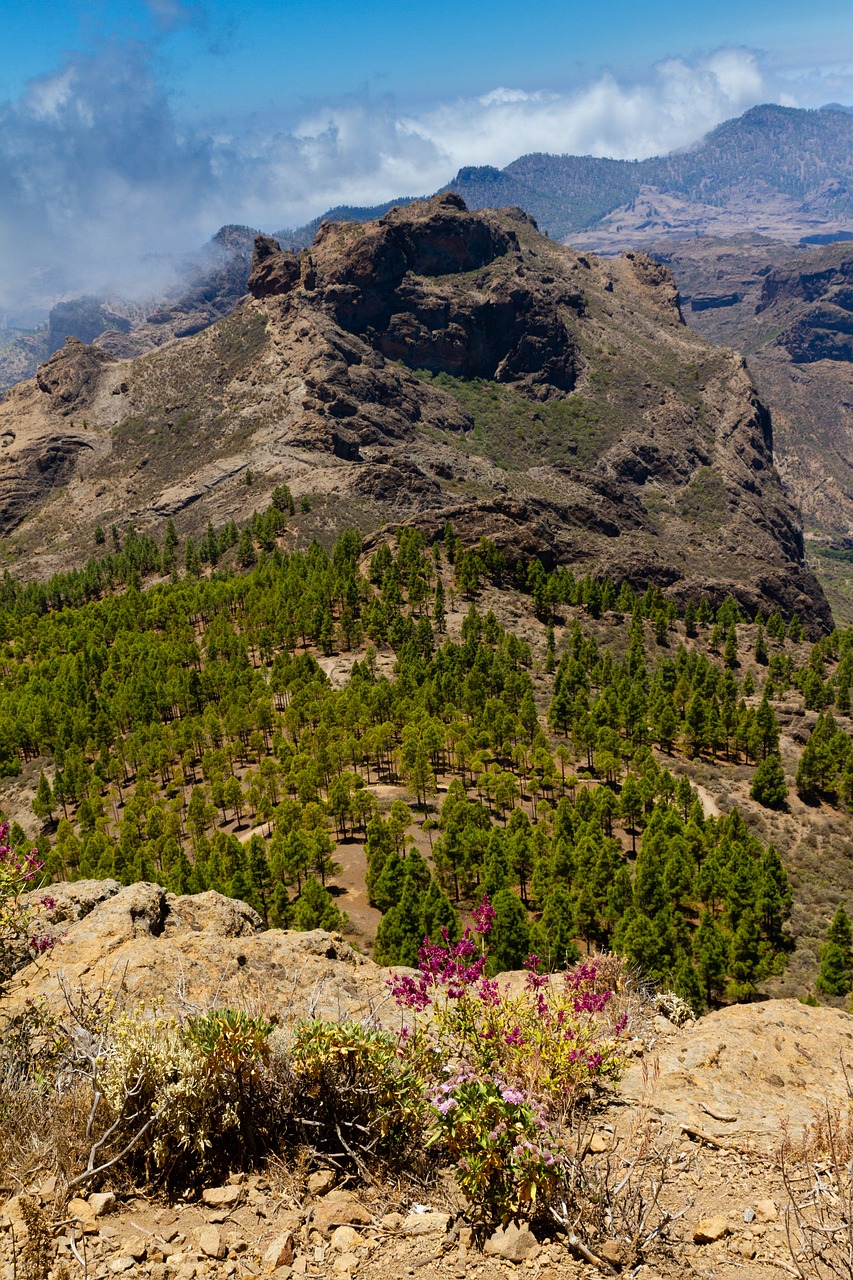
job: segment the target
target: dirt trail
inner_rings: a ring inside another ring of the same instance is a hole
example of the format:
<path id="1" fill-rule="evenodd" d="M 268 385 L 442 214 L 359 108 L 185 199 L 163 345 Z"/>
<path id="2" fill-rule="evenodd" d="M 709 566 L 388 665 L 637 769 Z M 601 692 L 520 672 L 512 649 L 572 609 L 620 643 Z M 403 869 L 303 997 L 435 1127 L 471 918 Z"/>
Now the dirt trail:
<path id="1" fill-rule="evenodd" d="M 694 781 L 692 784 L 702 804 L 704 813 L 706 817 L 718 817 L 722 816 L 722 812 L 712 794 L 703 786 Z"/>

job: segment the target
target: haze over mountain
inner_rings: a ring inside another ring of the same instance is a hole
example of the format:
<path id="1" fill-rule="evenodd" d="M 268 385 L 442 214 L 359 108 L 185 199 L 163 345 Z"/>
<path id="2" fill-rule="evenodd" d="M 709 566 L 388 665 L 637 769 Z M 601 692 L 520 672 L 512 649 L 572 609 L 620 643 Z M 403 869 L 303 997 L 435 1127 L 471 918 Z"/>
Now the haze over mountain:
<path id="1" fill-rule="evenodd" d="M 853 224 L 853 115 L 837 106 L 808 111 L 764 105 L 722 125 L 690 149 L 643 161 L 612 160 L 585 156 L 530 154 L 504 168 L 464 167 L 446 188 L 459 192 L 471 209 L 517 205 L 533 215 L 547 234 L 604 252 L 706 233 L 726 235 L 749 231 L 795 241 L 807 235 L 840 235 Z M 109 315 L 129 321 L 132 329 L 144 328 L 136 347 L 159 344 L 207 316 L 209 321 L 233 307 L 239 299 L 253 233 L 249 227 L 224 227 L 204 250 L 171 264 L 173 282 L 167 290 L 149 291 L 146 300 L 129 304 L 111 295 L 106 305 L 103 328 L 114 328 Z M 83 307 L 57 313 L 46 330 L 20 339 L 0 357 L 0 388 L 33 373 L 37 360 L 50 354 L 66 332 L 89 341 L 97 318 L 89 301 Z M 310 243 L 323 217 L 333 221 L 367 219 L 384 215 L 394 201 L 371 207 L 339 205 L 299 229 L 271 232 L 282 241 L 301 248 Z"/>

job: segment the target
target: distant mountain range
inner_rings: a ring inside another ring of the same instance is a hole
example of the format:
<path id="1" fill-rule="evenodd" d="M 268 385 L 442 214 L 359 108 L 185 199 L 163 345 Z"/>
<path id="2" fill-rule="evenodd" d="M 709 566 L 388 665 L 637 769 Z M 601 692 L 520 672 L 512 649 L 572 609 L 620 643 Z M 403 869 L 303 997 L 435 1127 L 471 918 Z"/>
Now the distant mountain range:
<path id="1" fill-rule="evenodd" d="M 646 239 L 665 231 L 666 214 L 653 215 L 656 198 L 664 209 L 679 210 L 673 233 L 692 236 L 705 230 L 704 222 L 736 224 L 739 231 L 767 231 L 789 240 L 853 229 L 853 112 L 835 104 L 814 111 L 768 105 L 754 107 L 741 116 L 724 123 L 691 148 L 640 161 L 535 153 L 523 156 L 502 169 L 486 166 L 463 167 L 445 189 L 457 191 L 472 209 L 519 206 L 534 217 L 545 234 L 575 243 L 579 232 L 604 236 L 601 248 L 615 251 L 636 245 L 638 231 Z M 399 200 L 369 208 L 338 207 L 324 215 L 325 220 L 360 221 L 381 216 Z M 300 245 L 309 243 L 323 218 L 282 235 Z"/>
<path id="2" fill-rule="evenodd" d="M 487 166 L 463 167 L 445 190 L 455 190 L 472 210 L 517 206 L 534 216 L 545 235 L 606 254 L 672 239 L 758 233 L 789 242 L 821 242 L 853 235 L 853 113 L 836 103 L 814 112 L 765 104 L 719 126 L 693 148 L 641 161 L 535 153 L 521 157 L 501 170 Z M 165 297 L 142 304 L 89 298 L 61 302 L 41 329 L 13 337 L 0 352 L 0 390 L 32 374 L 38 362 L 56 350 L 68 333 L 90 342 L 98 331 L 110 331 L 110 350 L 127 356 L 194 332 L 233 310 L 242 296 L 256 228 L 224 226 L 204 249 L 188 258 L 183 283 Z M 322 221 L 369 221 L 414 198 L 407 196 L 372 207 L 339 206 L 301 227 L 272 233 L 284 246 L 298 249 L 310 245 Z"/>
<path id="3" fill-rule="evenodd" d="M 522 157 L 503 169 L 463 168 L 451 185 L 474 207 L 494 202 L 519 204 L 536 217 L 543 231 L 563 240 L 585 230 L 613 233 L 618 222 L 627 223 L 623 231 L 650 230 L 639 224 L 647 218 L 630 219 L 639 204 L 644 215 L 649 195 L 659 194 L 684 206 L 749 218 L 751 208 L 753 231 L 756 219 L 801 222 L 804 236 L 812 224 L 844 224 L 853 230 L 853 116 L 845 109 L 830 106 L 813 112 L 765 104 L 721 125 L 693 148 L 641 161 L 623 161 L 586 157 L 533 154 Z M 798 238 L 792 225 L 790 238 Z"/>

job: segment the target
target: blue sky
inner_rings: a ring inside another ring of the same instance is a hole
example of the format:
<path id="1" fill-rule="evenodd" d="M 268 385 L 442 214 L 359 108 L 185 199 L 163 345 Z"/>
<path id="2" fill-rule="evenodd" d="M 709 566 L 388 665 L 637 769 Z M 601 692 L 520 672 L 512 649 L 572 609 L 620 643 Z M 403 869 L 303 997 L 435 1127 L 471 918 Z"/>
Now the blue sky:
<path id="1" fill-rule="evenodd" d="M 853 63 L 853 19 L 849 0 L 821 0 L 808 6 L 800 0 L 708 0 L 700 5 L 678 0 L 605 0 L 601 3 L 542 0 L 531 8 L 506 0 L 435 0 L 424 6 L 390 0 L 328 0 L 239 3 L 227 0 L 207 4 L 177 1 L 53 0 L 49 3 L 7 4 L 0 43 L 0 97 L 18 97 L 29 79 L 59 68 L 70 53 L 90 51 L 101 42 L 137 40 L 157 50 L 162 73 L 187 110 L 195 112 L 278 110 L 289 116 L 305 102 L 353 92 L 394 93 L 403 105 L 419 105 L 439 98 L 482 94 L 499 86 L 564 92 L 607 68 L 628 78 L 642 78 L 653 64 L 665 58 L 687 58 L 723 47 L 745 46 L 759 52 L 767 69 L 786 78 L 816 68 L 837 69 L 845 79 Z"/>
<path id="2" fill-rule="evenodd" d="M 811 107 L 830 101 L 853 102 L 853 18 L 849 0 L 708 0 L 698 5 L 679 0 L 511 3 L 501 0 L 437 0 L 418 6 L 387 0 L 263 0 L 239 5 L 232 0 L 51 0 L 50 4 L 6 0 L 0 44 L 0 317 L 58 291 L 152 286 L 156 262 L 206 240 L 223 221 L 244 222 L 270 230 L 300 223 L 338 202 L 367 203 L 432 190 L 449 180 L 461 164 L 503 164 L 531 149 L 639 157 L 690 144 L 721 121 L 762 100 Z"/>

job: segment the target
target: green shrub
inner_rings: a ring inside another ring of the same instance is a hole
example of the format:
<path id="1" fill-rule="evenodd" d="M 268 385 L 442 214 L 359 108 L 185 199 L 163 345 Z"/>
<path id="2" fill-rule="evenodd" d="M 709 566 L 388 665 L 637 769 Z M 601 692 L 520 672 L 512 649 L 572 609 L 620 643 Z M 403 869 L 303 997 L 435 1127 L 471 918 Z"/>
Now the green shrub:
<path id="1" fill-rule="evenodd" d="M 126 1163 L 132 1168 L 140 1168 L 150 1180 L 192 1182 L 218 1169 L 225 1171 L 268 1148 L 278 1120 L 276 1088 L 268 1070 L 272 1026 L 263 1019 L 230 1010 L 218 1010 L 181 1022 L 141 1007 L 120 1013 L 111 1026 L 108 1043 L 96 1063 L 94 1086 L 103 1099 L 112 1136 L 87 1171 L 92 1177 L 111 1152 L 132 1144 Z"/>
<path id="2" fill-rule="evenodd" d="M 422 1079 L 401 1053 L 396 1036 L 352 1022 L 334 1023 L 314 1019 L 297 1026 L 291 1050 L 291 1063 L 300 1104 L 294 1119 L 298 1129 L 302 1122 L 305 1140 L 317 1150 L 339 1152 L 343 1141 L 346 1153 L 360 1166 L 369 1158 L 386 1167 L 415 1169 L 423 1163 L 423 1139 L 429 1115 Z"/>

